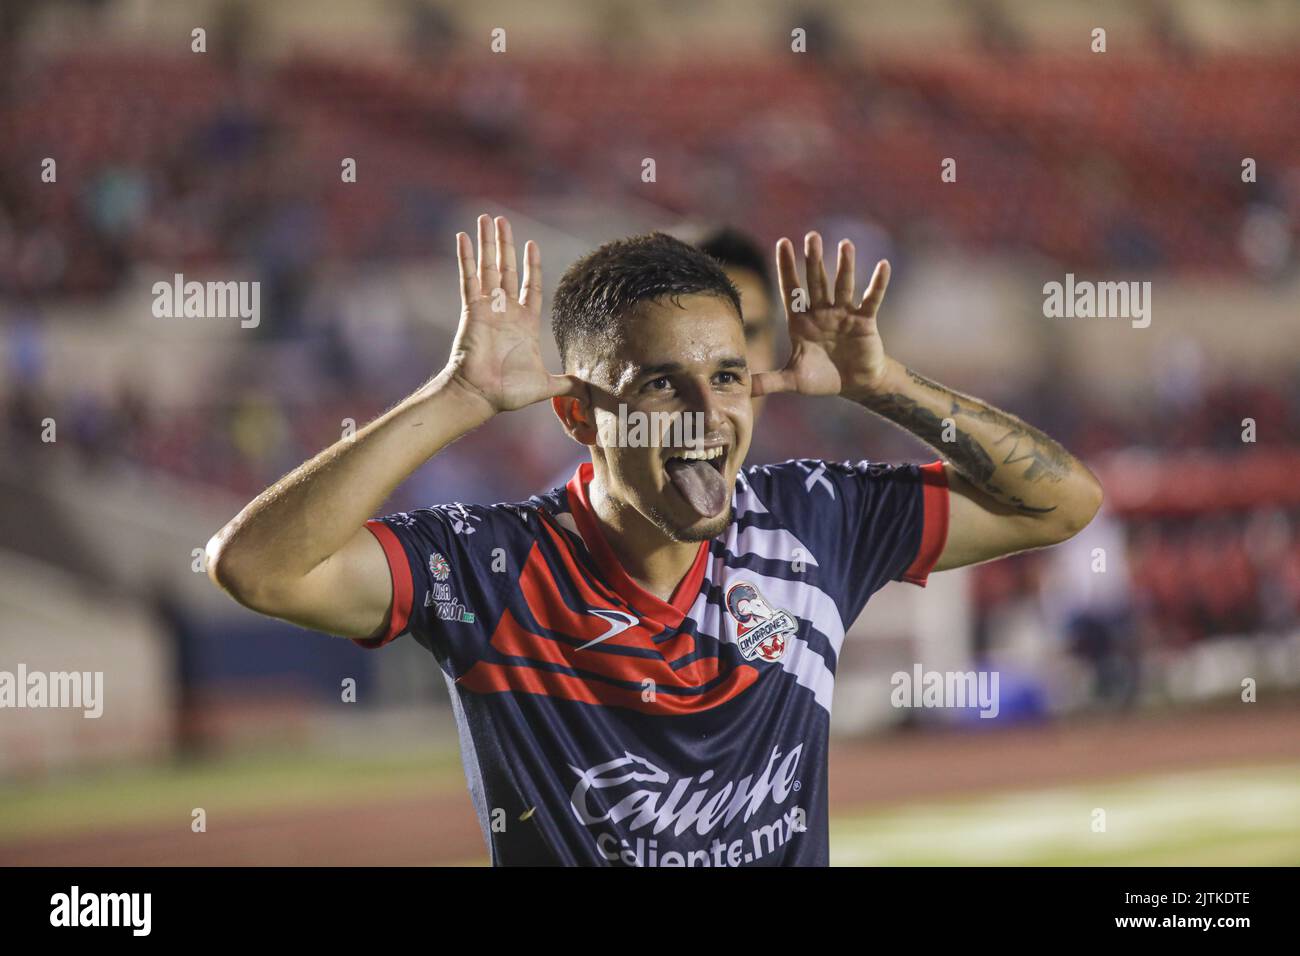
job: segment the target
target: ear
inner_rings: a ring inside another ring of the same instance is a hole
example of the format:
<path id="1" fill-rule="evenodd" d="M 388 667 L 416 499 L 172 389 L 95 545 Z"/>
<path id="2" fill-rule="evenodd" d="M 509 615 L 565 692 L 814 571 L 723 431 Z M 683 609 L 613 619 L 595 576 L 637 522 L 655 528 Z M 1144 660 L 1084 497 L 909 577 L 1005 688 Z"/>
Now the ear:
<path id="1" fill-rule="evenodd" d="M 573 397 L 563 396 L 551 398 L 552 408 L 568 435 L 581 444 L 590 446 L 597 444 L 597 432 L 591 407 L 587 400 Z"/>

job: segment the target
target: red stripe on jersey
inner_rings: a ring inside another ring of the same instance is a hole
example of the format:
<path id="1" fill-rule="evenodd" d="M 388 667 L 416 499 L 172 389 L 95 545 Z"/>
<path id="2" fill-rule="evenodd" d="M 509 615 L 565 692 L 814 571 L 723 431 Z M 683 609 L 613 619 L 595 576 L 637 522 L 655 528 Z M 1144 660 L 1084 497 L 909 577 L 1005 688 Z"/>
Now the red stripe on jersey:
<path id="1" fill-rule="evenodd" d="M 686 689 L 698 688 L 717 678 L 721 671 L 720 658 L 713 656 L 704 657 L 676 669 L 656 651 L 652 638 L 657 631 L 635 626 L 607 641 L 587 647 L 544 638 L 524 627 L 508 609 L 503 614 L 491 638 L 491 646 L 503 655 L 579 669 L 615 680 L 640 683 L 649 678 L 659 686 L 671 686 Z M 610 653 L 608 648 L 616 643 L 620 646 L 642 647 L 651 650 L 654 656 Z M 598 625 L 591 636 L 584 636 L 583 644 L 598 637 L 608 629 L 609 624 L 593 616 L 592 620 Z M 578 627 L 550 628 L 565 634 Z M 586 624 L 570 618 L 572 624 Z M 630 634 L 632 641 L 621 640 Z"/>
<path id="2" fill-rule="evenodd" d="M 545 639 L 529 631 L 507 610 L 490 641 L 501 653 L 580 668 L 617 679 L 638 682 L 648 678 L 658 682 L 693 688 L 713 679 L 721 672 L 717 656 L 702 658 L 674 671 L 670 662 L 696 651 L 695 637 L 684 630 L 660 646 L 653 639 L 664 632 L 664 624 L 649 617 L 638 618 L 638 623 L 589 648 L 580 647 L 611 631 L 612 622 L 587 610 L 618 610 L 629 614 L 627 606 L 607 599 L 614 596 L 602 588 L 599 593 L 588 585 L 579 572 L 567 542 L 551 531 L 569 579 L 587 607 L 574 609 L 566 603 L 555 584 L 552 572 L 539 545 L 534 545 L 519 578 L 520 591 L 539 627 L 575 639 L 575 644 Z M 655 656 L 637 656 L 607 653 L 610 646 L 642 648 Z"/>
<path id="3" fill-rule="evenodd" d="M 676 680 L 667 663 L 658 656 L 634 656 L 607 653 L 606 647 L 632 631 L 639 632 L 633 644 L 653 647 L 645 628 L 632 628 L 607 642 L 579 651 L 578 645 L 545 638 L 524 627 L 508 609 L 502 616 L 491 638 L 491 646 L 503 655 L 585 670 L 615 680 L 635 682 L 648 678 L 658 683 Z M 570 637 L 570 630 L 584 630 L 589 633 L 578 636 L 582 643 L 596 639 L 608 629 L 609 623 L 592 615 L 589 619 L 594 626 L 588 626 L 586 621 L 571 617 L 566 621 L 567 626 L 552 629 Z"/>
<path id="4" fill-rule="evenodd" d="M 923 503 L 923 526 L 921 540 L 917 554 L 912 564 L 903 574 L 902 580 L 924 587 L 946 544 L 949 524 L 949 490 L 943 461 L 936 461 L 919 467 L 922 485 Z"/>
<path id="5" fill-rule="evenodd" d="M 522 692 L 604 706 L 617 706 L 659 715 L 680 715 L 710 709 L 731 700 L 749 688 L 758 678 L 758 671 L 750 667 L 736 667 L 722 683 L 703 694 L 680 696 L 663 692 L 662 685 L 658 685 L 653 701 L 642 700 L 643 688 L 619 688 L 569 675 L 522 665 L 498 664 L 479 661 L 458 681 L 458 685 L 477 693 Z"/>
<path id="6" fill-rule="evenodd" d="M 678 632 L 657 646 L 658 653 L 670 663 L 695 653 L 697 646 L 694 636 L 688 630 L 678 630 L 684 620 L 684 611 L 688 610 L 701 586 L 707 563 L 708 549 L 704 547 L 697 556 L 696 563 L 679 586 L 680 591 L 691 596 L 680 610 L 650 595 L 648 605 L 636 603 L 637 611 L 650 611 L 641 618 L 650 623 L 650 635 L 659 635 L 663 629 Z M 569 579 L 592 608 L 631 610 L 625 602 L 620 600 L 620 595 L 596 581 L 597 593 L 591 590 L 574 554 L 571 540 L 545 520 L 543 524 L 554 545 Z M 720 660 L 715 656 L 708 656 L 683 667 L 677 672 L 681 680 L 694 684 L 701 684 L 715 679 L 721 672 Z M 536 609 L 545 603 L 534 600 L 527 587 L 525 595 L 539 622 L 548 628 L 575 635 L 575 630 L 544 621 Z M 609 639 L 611 643 L 655 647 L 652 643 L 636 639 L 635 628 Z M 550 568 L 537 553 L 546 592 L 554 591 Z M 572 615 L 573 611 L 559 601 L 558 606 L 566 613 Z M 528 585 L 532 586 L 533 579 L 530 575 Z M 597 597 L 607 603 L 598 603 Z"/>
<path id="7" fill-rule="evenodd" d="M 392 530 L 380 520 L 370 520 L 364 525 L 375 537 L 382 547 L 389 567 L 392 584 L 392 595 L 388 625 L 382 635 L 372 638 L 354 638 L 353 642 L 367 649 L 376 649 L 389 643 L 407 628 L 412 607 L 414 589 L 409 565 L 404 548 Z"/>

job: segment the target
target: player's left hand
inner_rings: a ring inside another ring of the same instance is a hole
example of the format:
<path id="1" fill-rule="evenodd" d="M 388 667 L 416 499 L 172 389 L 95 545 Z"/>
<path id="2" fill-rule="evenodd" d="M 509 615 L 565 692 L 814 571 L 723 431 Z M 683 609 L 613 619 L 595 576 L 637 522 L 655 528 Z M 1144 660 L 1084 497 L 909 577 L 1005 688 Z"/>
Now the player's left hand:
<path id="1" fill-rule="evenodd" d="M 783 369 L 755 374 L 752 379 L 753 396 L 783 392 L 795 392 L 807 395 L 839 395 L 860 400 L 880 391 L 890 366 L 877 327 L 877 315 L 890 278 L 890 264 L 882 259 L 876 265 L 862 300 L 854 302 L 854 247 L 847 239 L 840 242 L 834 286 L 829 282 L 823 260 L 822 239 L 815 231 L 805 236 L 806 290 L 800 286 L 794 247 L 787 237 L 776 244 L 777 269 L 792 345 L 792 355 Z"/>

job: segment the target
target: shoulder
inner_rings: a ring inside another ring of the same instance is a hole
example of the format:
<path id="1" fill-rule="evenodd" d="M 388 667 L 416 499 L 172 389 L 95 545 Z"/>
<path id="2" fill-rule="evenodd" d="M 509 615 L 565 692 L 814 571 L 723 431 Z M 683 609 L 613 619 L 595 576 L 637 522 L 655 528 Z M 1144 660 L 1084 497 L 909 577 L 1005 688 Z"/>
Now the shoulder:
<path id="1" fill-rule="evenodd" d="M 811 523 L 823 526 L 836 521 L 856 521 L 866 514 L 909 508 L 923 480 L 923 468 L 915 464 L 891 464 L 866 460 L 852 461 L 829 461 L 821 459 L 803 458 L 745 468 L 738 477 L 735 503 L 737 518 L 743 521 L 751 513 L 765 514 L 764 522 L 792 527 L 802 527 Z"/>
<path id="2" fill-rule="evenodd" d="M 920 476 L 919 466 L 912 464 L 891 464 L 867 460 L 851 461 L 833 461 L 809 458 L 799 458 L 777 463 L 750 466 L 743 469 L 738 477 L 738 491 L 743 487 L 757 494 L 793 491 L 804 494 L 821 489 L 833 498 L 836 486 L 847 483 L 870 484 L 916 483 Z"/>
<path id="3" fill-rule="evenodd" d="M 386 515 L 381 521 L 397 532 L 447 534 L 467 539 L 481 532 L 489 532 L 491 537 L 514 533 L 523 535 L 536 534 L 540 524 L 540 517 L 543 512 L 554 512 L 555 505 L 546 498 L 538 496 L 526 501 L 480 504 L 452 502 Z"/>

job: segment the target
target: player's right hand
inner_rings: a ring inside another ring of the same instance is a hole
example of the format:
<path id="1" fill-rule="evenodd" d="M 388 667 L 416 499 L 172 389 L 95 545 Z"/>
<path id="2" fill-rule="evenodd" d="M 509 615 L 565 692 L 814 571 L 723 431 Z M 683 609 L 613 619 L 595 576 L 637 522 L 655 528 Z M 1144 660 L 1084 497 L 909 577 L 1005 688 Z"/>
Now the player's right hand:
<path id="1" fill-rule="evenodd" d="M 542 292 L 540 251 L 531 239 L 524 248 L 523 288 L 521 292 L 511 228 L 505 217 L 478 217 L 478 256 L 475 264 L 473 243 L 467 233 L 457 233 L 457 251 L 463 308 L 448 367 L 452 380 L 486 400 L 494 412 L 513 410 L 553 397 L 583 394 L 583 384 L 575 376 L 550 374 L 543 363 L 540 347 L 540 323 Z"/>

